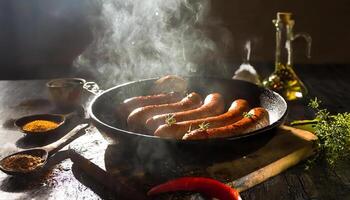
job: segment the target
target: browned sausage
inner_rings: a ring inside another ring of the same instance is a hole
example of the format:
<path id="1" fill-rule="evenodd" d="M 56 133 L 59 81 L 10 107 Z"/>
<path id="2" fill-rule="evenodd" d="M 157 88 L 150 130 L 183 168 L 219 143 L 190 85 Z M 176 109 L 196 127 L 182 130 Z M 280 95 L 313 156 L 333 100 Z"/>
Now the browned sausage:
<path id="1" fill-rule="evenodd" d="M 247 101 L 243 99 L 236 99 L 231 105 L 228 111 L 222 115 L 194 120 L 180 122 L 169 125 L 165 124 L 158 127 L 158 129 L 153 134 L 160 137 L 168 138 L 172 138 L 181 139 L 184 135 L 190 128 L 194 130 L 199 128 L 199 125 L 204 123 L 209 125 L 210 128 L 225 126 L 233 123 L 243 118 L 243 113 L 249 111 L 249 106 Z"/>
<path id="2" fill-rule="evenodd" d="M 174 103 L 179 101 L 182 99 L 182 95 L 179 93 L 173 92 L 169 92 L 171 93 L 164 93 L 155 95 L 141 96 L 132 97 L 125 100 L 117 107 L 117 113 L 119 116 L 123 116 L 126 118 L 134 109 L 150 105 L 154 105 L 165 104 Z"/>
<path id="3" fill-rule="evenodd" d="M 146 120 L 156 115 L 175 112 L 188 110 L 196 108 L 202 104 L 202 99 L 200 95 L 196 93 L 193 92 L 178 102 L 169 104 L 153 105 L 138 108 L 132 111 L 129 116 L 127 120 L 128 126 L 131 130 L 143 130 L 145 127 Z"/>
<path id="4" fill-rule="evenodd" d="M 252 109 L 240 120 L 230 125 L 229 125 L 222 127 L 216 128 L 212 128 L 204 130 L 198 129 L 190 132 L 184 135 L 183 139 L 186 140 L 194 140 L 212 138 L 217 138 L 228 137 L 236 135 L 239 135 L 254 131 L 267 126 L 269 125 L 269 117 L 268 113 L 264 108 L 258 107 L 253 109 Z"/>
<path id="5" fill-rule="evenodd" d="M 191 110 L 184 111 L 180 112 L 172 113 L 171 116 L 176 122 L 178 122 L 190 120 L 203 118 L 217 115 L 223 113 L 225 108 L 225 104 L 224 99 L 222 95 L 218 93 L 214 93 L 209 95 L 205 98 L 204 103 L 201 107 Z M 149 131 L 153 132 L 161 125 L 166 123 L 166 118 L 169 117 L 169 114 L 161 114 L 163 115 L 158 115 L 154 116 L 146 121 L 146 127 Z"/>

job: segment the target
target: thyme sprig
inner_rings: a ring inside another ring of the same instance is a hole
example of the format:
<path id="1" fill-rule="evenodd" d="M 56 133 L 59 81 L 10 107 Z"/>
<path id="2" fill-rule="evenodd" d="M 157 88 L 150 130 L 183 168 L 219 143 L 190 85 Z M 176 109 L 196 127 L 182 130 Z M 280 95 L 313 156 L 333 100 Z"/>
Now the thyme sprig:
<path id="1" fill-rule="evenodd" d="M 316 115 L 313 126 L 312 126 L 315 133 L 318 138 L 316 142 L 317 150 L 317 154 L 310 162 L 312 166 L 317 160 L 321 161 L 325 161 L 330 167 L 334 167 L 339 161 L 350 160 L 350 113 L 339 113 L 335 115 L 331 115 L 326 109 L 320 108 L 321 101 L 316 98 L 310 101 L 309 106 L 316 111 Z"/>
<path id="2" fill-rule="evenodd" d="M 205 122 L 202 122 L 202 123 L 197 126 L 199 126 L 199 130 L 203 131 L 208 129 L 210 126 L 210 124 Z"/>
<path id="3" fill-rule="evenodd" d="M 165 120 L 165 123 L 170 126 L 175 123 L 176 123 L 175 115 L 171 113 L 169 114 L 168 114 Z"/>
<path id="4" fill-rule="evenodd" d="M 255 116 L 251 113 L 247 112 L 243 112 L 243 117 L 249 118 L 253 118 L 251 117 Z"/>

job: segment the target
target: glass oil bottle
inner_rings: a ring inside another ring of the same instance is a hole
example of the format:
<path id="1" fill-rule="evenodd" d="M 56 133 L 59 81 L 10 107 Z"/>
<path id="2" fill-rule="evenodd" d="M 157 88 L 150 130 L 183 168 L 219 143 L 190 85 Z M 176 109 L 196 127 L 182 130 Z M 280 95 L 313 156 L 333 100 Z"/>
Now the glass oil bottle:
<path id="1" fill-rule="evenodd" d="M 277 12 L 277 19 L 273 20 L 276 30 L 276 39 L 275 62 L 275 69 L 273 73 L 267 78 L 263 81 L 263 85 L 268 88 L 273 90 L 279 93 L 287 100 L 295 100 L 303 98 L 307 93 L 307 89 L 303 83 L 296 74 L 293 68 L 293 49 L 292 44 L 294 40 L 300 37 L 305 39 L 307 43 L 307 56 L 310 57 L 311 47 L 311 43 L 312 39 L 309 35 L 305 33 L 293 34 L 294 20 L 291 19 L 291 13 Z"/>

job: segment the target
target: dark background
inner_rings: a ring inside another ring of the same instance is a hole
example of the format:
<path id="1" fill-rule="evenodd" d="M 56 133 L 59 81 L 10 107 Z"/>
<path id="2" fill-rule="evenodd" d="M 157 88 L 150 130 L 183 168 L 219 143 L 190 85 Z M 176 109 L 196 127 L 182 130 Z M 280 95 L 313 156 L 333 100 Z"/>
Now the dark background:
<path id="1" fill-rule="evenodd" d="M 88 19 L 98 15 L 99 10 L 92 6 L 91 1 L 83 0 L 3 0 L 0 4 L 0 79 L 50 78 L 54 77 L 67 76 L 72 73 L 72 62 L 89 44 L 93 40 Z M 247 40 L 252 40 L 253 50 L 252 61 L 259 63 L 273 63 L 274 51 L 274 35 L 275 31 L 271 21 L 275 18 L 277 11 L 288 11 L 293 12 L 296 23 L 294 32 L 307 32 L 313 37 L 312 57 L 309 61 L 305 57 L 305 45 L 301 40 L 295 44 L 295 62 L 308 66 L 331 64 L 345 65 L 350 63 L 349 49 L 350 43 L 350 2 L 346 0 L 321 1 L 313 0 L 305 1 L 251 0 L 247 1 L 237 0 L 214 0 L 212 4 L 212 15 L 221 19 L 226 27 L 233 33 L 233 49 L 227 56 L 233 58 L 242 58 L 242 47 Z"/>

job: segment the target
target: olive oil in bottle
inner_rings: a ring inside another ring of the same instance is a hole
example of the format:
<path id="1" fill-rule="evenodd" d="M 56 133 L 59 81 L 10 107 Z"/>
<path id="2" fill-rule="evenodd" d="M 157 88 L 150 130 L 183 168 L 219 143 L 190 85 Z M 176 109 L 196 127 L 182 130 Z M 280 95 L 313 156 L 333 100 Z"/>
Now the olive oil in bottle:
<path id="1" fill-rule="evenodd" d="M 288 100 L 293 100 L 298 99 L 304 97 L 307 93 L 307 89 L 300 79 L 297 76 L 290 66 L 285 66 L 282 64 L 278 64 L 278 66 L 276 70 L 263 82 L 264 86 L 273 90 L 279 93 Z"/>
<path id="2" fill-rule="evenodd" d="M 267 78 L 263 81 L 263 85 L 268 88 L 273 90 L 279 93 L 287 100 L 295 100 L 303 98 L 307 93 L 307 89 L 299 78 L 294 71 L 293 66 L 293 54 L 292 43 L 295 39 L 299 37 L 303 37 L 307 41 L 308 47 L 308 56 L 310 56 L 311 44 L 311 38 L 307 33 L 293 35 L 294 20 L 291 19 L 291 13 L 282 13 L 278 12 L 277 15 L 277 19 L 273 20 L 276 30 L 276 41 L 275 64 L 275 69 L 273 73 Z"/>

